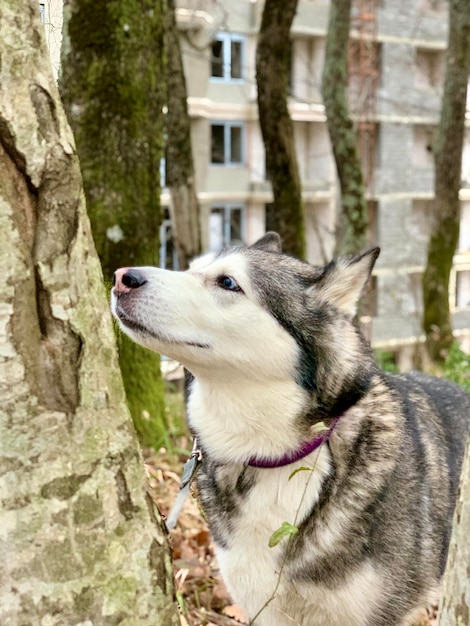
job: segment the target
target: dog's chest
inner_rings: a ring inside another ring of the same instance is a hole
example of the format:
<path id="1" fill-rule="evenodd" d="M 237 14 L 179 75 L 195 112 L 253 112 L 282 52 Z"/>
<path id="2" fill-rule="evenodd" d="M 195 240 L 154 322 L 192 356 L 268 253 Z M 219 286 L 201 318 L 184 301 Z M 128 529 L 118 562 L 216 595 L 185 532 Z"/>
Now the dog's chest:
<path id="1" fill-rule="evenodd" d="M 309 515 L 318 499 L 324 478 L 331 472 L 330 452 L 325 445 L 302 461 L 282 468 L 257 470 L 251 482 L 247 476 L 243 490 L 240 479 L 224 482 L 216 470 L 200 485 L 211 493 L 201 494 L 209 505 L 208 511 L 212 529 L 217 529 L 215 533 L 218 561 L 223 579 L 234 601 L 241 606 L 249 618 L 261 626 L 289 626 L 293 623 L 309 626 L 365 626 L 381 592 L 381 581 L 371 564 L 365 562 L 364 567 L 349 575 L 340 588 L 329 588 L 314 583 L 293 581 L 291 569 L 301 567 L 301 562 L 284 562 L 288 537 L 284 537 L 277 546 L 269 547 L 270 537 L 286 522 L 297 527 Z M 308 542 L 309 558 L 315 558 L 319 547 L 313 542 Z"/>
<path id="2" fill-rule="evenodd" d="M 233 598 L 253 618 L 273 593 L 278 585 L 281 568 L 283 568 L 284 549 L 288 540 L 287 535 L 275 546 L 269 547 L 271 537 L 286 522 L 294 527 L 299 525 L 317 501 L 324 477 L 330 472 L 330 456 L 327 447 L 322 447 L 303 460 L 282 468 L 257 470 L 252 484 L 246 493 L 239 495 L 232 515 L 227 516 L 227 511 L 214 502 L 210 512 L 211 525 L 221 531 L 225 521 L 222 545 L 218 545 L 217 554 L 222 575 Z M 219 494 L 227 494 L 227 490 L 219 483 L 217 490 Z M 278 587 L 277 596 L 281 592 Z"/>

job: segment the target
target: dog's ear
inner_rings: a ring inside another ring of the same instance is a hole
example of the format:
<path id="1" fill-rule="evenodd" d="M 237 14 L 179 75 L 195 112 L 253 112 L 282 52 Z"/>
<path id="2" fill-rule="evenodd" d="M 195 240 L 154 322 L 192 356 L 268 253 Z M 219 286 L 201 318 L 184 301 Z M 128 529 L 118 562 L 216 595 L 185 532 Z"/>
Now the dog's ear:
<path id="1" fill-rule="evenodd" d="M 255 249 L 260 249 L 269 252 L 274 252 L 281 253 L 282 251 L 281 239 L 278 233 L 270 231 L 266 233 L 263 237 L 249 247 Z"/>
<path id="2" fill-rule="evenodd" d="M 366 286 L 377 258 L 380 252 L 380 248 L 376 247 L 364 253 L 349 260 L 340 259 L 326 267 L 324 276 L 318 281 L 317 286 L 318 291 L 325 300 L 345 313 L 352 317 L 356 314 L 357 304 Z"/>

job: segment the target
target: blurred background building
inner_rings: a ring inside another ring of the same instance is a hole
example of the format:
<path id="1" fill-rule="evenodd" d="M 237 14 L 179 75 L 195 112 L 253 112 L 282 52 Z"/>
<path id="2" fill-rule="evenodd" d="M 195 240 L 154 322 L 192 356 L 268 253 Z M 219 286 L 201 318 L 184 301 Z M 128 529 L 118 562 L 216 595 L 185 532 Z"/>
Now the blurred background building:
<path id="1" fill-rule="evenodd" d="M 433 196 L 434 167 L 432 149 L 433 133 L 438 121 L 443 84 L 448 22 L 447 0 L 355 0 L 349 49 L 350 85 L 350 110 L 357 124 L 358 142 L 368 191 L 370 242 L 382 248 L 364 310 L 363 325 L 374 347 L 393 353 L 401 369 L 411 368 L 416 347 L 423 339 L 421 327 L 422 298 L 421 285 L 431 218 L 429 203 Z M 255 72 L 256 46 L 263 6 L 262 0 L 176 0 L 187 86 L 197 190 L 200 204 L 203 247 L 207 251 L 228 243 L 252 243 L 270 227 L 271 186 L 266 177 L 264 147 L 258 120 Z M 306 213 L 308 261 L 324 264 L 332 257 L 338 188 L 320 89 L 329 9 L 328 0 L 300 0 L 289 42 L 291 60 L 290 103 Z M 455 256 L 449 295 L 455 332 L 465 349 L 470 350 L 470 101 L 462 167 L 460 242 Z M 40 6 L 55 72 L 59 69 L 62 0 L 46 0 Z M 167 213 L 161 229 L 161 266 L 174 267 L 176 257 L 171 240 L 171 224 Z M 162 206 L 167 207 L 171 199 L 164 183 L 165 163 L 162 163 Z"/>

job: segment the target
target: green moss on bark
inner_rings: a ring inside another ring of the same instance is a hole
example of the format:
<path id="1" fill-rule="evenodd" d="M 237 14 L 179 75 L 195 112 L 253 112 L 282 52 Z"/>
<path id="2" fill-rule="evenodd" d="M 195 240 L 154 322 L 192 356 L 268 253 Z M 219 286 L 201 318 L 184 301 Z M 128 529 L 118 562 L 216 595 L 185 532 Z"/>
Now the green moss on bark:
<path id="1" fill-rule="evenodd" d="M 118 266 L 158 265 L 159 229 L 161 220 L 159 170 L 163 147 L 163 106 L 165 102 L 164 28 L 164 4 L 162 0 L 102 0 L 70 0 L 65 17 L 63 70 L 60 87 L 67 114 L 75 135 L 82 171 L 89 215 L 94 238 L 106 280 L 110 280 Z M 158 356 L 123 339 L 120 352 L 120 363 L 127 397 L 134 423 L 144 445 L 157 445 L 162 434 L 164 410 L 163 393 Z"/>
<path id="2" fill-rule="evenodd" d="M 273 193 L 272 228 L 281 234 L 284 252 L 305 259 L 306 248 L 305 231 L 305 211 L 302 199 L 301 184 L 295 150 L 293 125 L 289 114 L 287 102 L 290 50 L 287 44 L 290 36 L 290 29 L 296 12 L 297 0 L 266 0 L 263 13 L 257 49 L 256 63 L 259 117 L 265 147 L 267 174 L 271 182 Z"/>
<path id="3" fill-rule="evenodd" d="M 168 429 L 165 418 L 165 409 L 163 397 L 163 383 L 160 373 L 160 359 L 158 355 L 139 346 L 126 337 L 122 337 L 119 343 L 120 362 L 128 403 L 141 444 L 147 446 L 159 447 L 165 442 L 161 434 Z"/>
<path id="4" fill-rule="evenodd" d="M 350 24 L 351 0 L 333 0 L 330 4 L 330 12 L 324 68 L 322 78 L 322 92 L 327 118 L 327 123 L 337 170 L 341 193 L 341 202 L 336 231 L 336 254 L 353 255 L 362 249 L 367 244 L 367 228 L 368 224 L 365 188 L 357 145 L 357 136 L 349 113 L 347 101 L 348 69 L 348 45 Z"/>
<path id="5" fill-rule="evenodd" d="M 459 230 L 458 215 L 458 195 L 457 197 L 457 210 L 454 216 L 450 215 L 446 218 L 441 216 L 439 229 L 433 232 L 428 247 L 427 265 L 423 277 L 423 325 L 426 335 L 426 343 L 428 354 L 434 363 L 443 364 L 449 349 L 454 340 L 449 302 L 449 282 L 453 259 L 458 239 Z M 436 211 L 438 211 L 438 201 L 435 200 Z"/>

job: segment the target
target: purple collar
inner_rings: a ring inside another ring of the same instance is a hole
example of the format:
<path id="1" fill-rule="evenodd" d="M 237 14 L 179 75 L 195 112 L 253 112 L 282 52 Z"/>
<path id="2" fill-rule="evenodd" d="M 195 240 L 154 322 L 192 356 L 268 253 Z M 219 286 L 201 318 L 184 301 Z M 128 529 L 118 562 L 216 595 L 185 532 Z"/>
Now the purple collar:
<path id="1" fill-rule="evenodd" d="M 252 467 L 261 468 L 276 468 L 291 464 L 302 459 L 321 446 L 322 443 L 329 440 L 332 432 L 341 417 L 337 416 L 332 421 L 328 429 L 323 432 L 312 440 L 304 443 L 296 450 L 288 453 L 279 458 L 275 459 L 263 457 L 259 458 L 255 456 L 249 459 L 247 465 Z"/>

